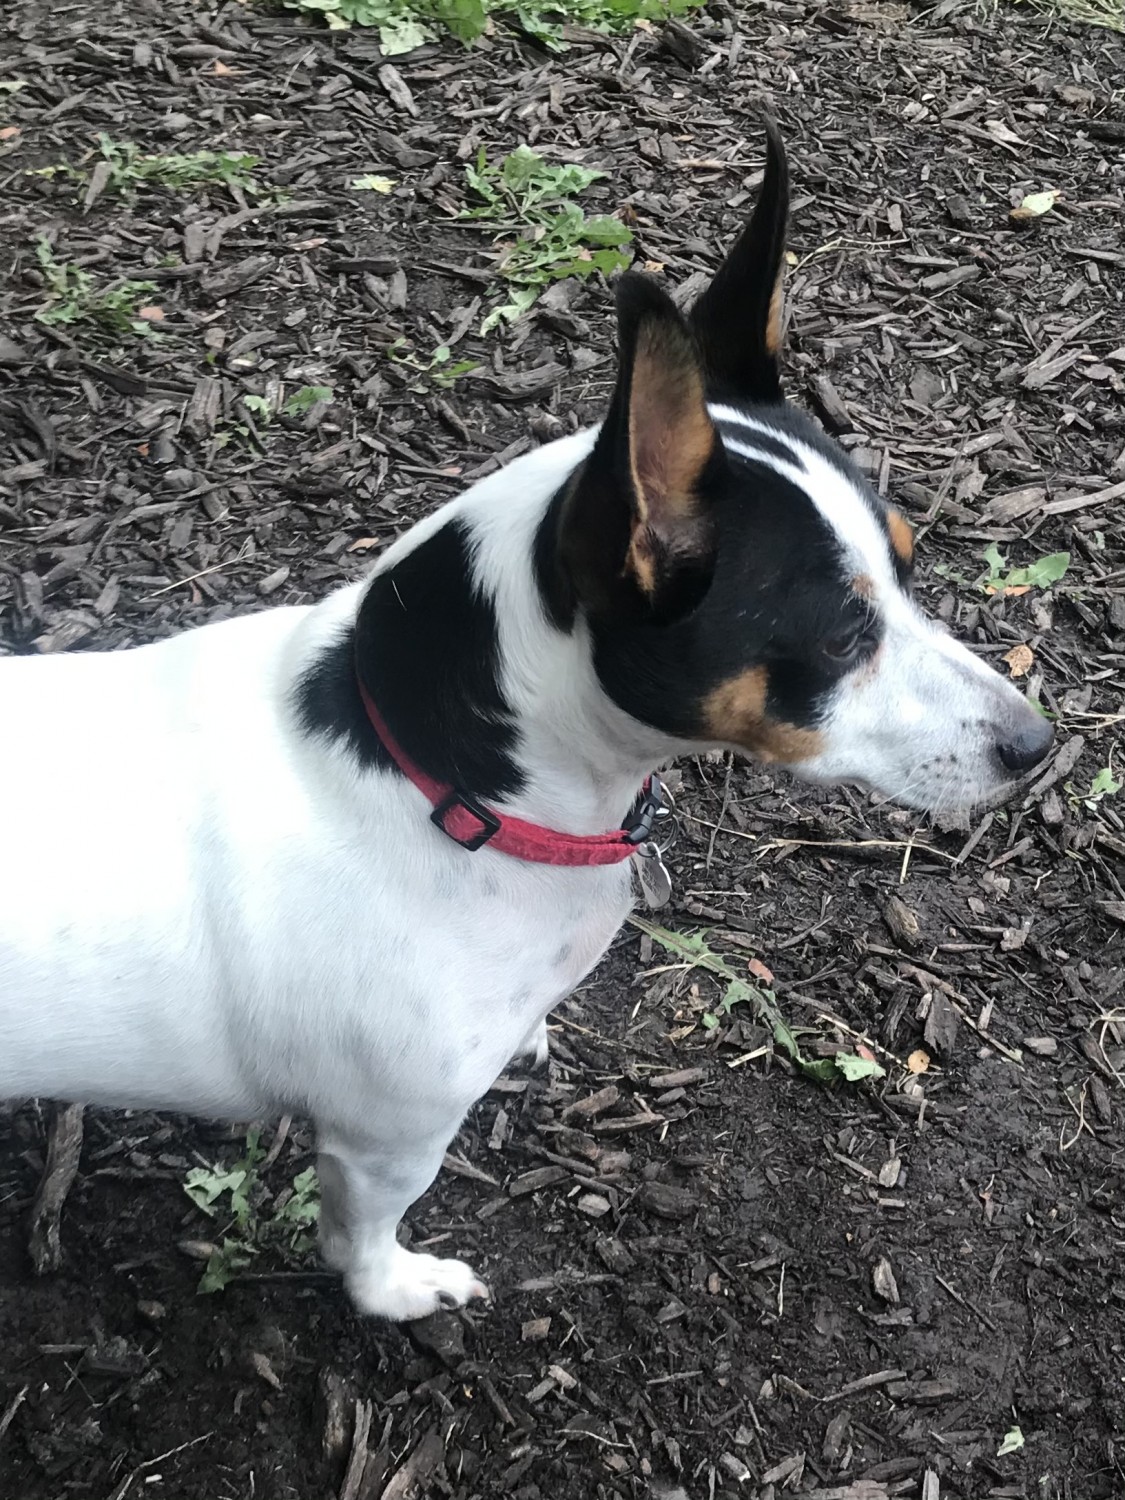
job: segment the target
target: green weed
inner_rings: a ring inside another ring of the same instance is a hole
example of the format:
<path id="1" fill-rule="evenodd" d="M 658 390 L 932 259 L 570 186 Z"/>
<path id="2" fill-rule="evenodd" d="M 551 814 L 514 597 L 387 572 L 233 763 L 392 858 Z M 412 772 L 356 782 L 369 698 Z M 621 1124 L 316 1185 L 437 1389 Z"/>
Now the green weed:
<path id="1" fill-rule="evenodd" d="M 249 153 L 205 150 L 184 154 L 145 154 L 135 142 L 115 140 L 102 131 L 95 137 L 106 176 L 103 191 L 127 193 L 143 184 L 159 186 L 178 193 L 203 186 L 215 185 L 255 194 L 263 192 L 252 175 L 261 159 Z M 93 168 L 73 167 L 66 163 L 35 169 L 31 175 L 47 177 L 66 176 L 82 183 L 91 179 Z"/>
<path id="2" fill-rule="evenodd" d="M 288 1195 L 268 1213 L 264 1211 L 265 1194 L 257 1172 L 265 1153 L 260 1144 L 260 1132 L 254 1129 L 247 1133 L 245 1154 L 230 1168 L 193 1168 L 184 1181 L 185 1192 L 200 1210 L 214 1219 L 224 1218 L 227 1222 L 221 1243 L 213 1249 L 197 1288 L 202 1295 L 222 1290 L 262 1247 L 283 1242 L 292 1253 L 306 1253 L 313 1245 L 311 1230 L 319 1215 L 319 1190 L 314 1168 L 308 1168 L 294 1178 Z"/>
<path id="3" fill-rule="evenodd" d="M 775 1043 L 802 1074 L 822 1083 L 834 1083 L 843 1078 L 850 1082 L 884 1076 L 885 1070 L 874 1059 L 843 1051 L 826 1058 L 808 1058 L 802 1050 L 796 1033 L 782 1017 L 775 992 L 765 987 L 751 984 L 735 973 L 725 958 L 711 950 L 703 933 L 687 934 L 671 931 L 638 916 L 629 919 L 632 924 L 690 967 L 703 969 L 715 977 L 721 990 L 720 1002 L 700 1018 L 705 1029 L 712 1030 L 739 1004 L 749 1004 L 758 1019 L 768 1027 Z"/>
<path id="4" fill-rule="evenodd" d="M 134 142 L 116 141 L 103 132 L 97 136 L 100 153 L 110 168 L 110 186 L 121 190 L 140 183 L 152 183 L 176 192 L 212 184 L 253 192 L 258 190 L 252 174 L 261 161 L 257 156 L 242 152 L 205 150 L 184 154 L 144 154 Z"/>
<path id="5" fill-rule="evenodd" d="M 453 361 L 451 349 L 446 345 L 438 346 L 428 359 L 418 357 L 411 349 L 406 338 L 396 338 L 387 350 L 388 358 L 399 367 L 416 373 L 420 378 L 411 383 L 411 389 L 419 393 L 425 390 L 425 378 L 444 389 L 450 389 L 460 377 L 478 368 L 479 362 L 474 360 Z"/>
<path id="6" fill-rule="evenodd" d="M 1092 779 L 1089 789 L 1085 792 L 1079 792 L 1072 782 L 1066 782 L 1064 786 L 1070 803 L 1076 809 L 1081 805 L 1091 812 L 1097 811 L 1099 803 L 1107 796 L 1114 796 L 1121 791 L 1123 783 L 1114 776 L 1111 757 L 1110 764 L 1100 769 Z"/>
<path id="7" fill-rule="evenodd" d="M 554 51 L 567 47 L 560 28 L 567 22 L 603 32 L 625 31 L 640 22 L 656 23 L 699 7 L 703 0 L 279 0 L 285 8 L 322 16 L 331 29 L 345 29 L 353 25 L 378 28 L 382 53 L 392 55 L 408 52 L 447 31 L 466 45 L 485 33 L 497 21 L 517 27 Z"/>
<path id="8" fill-rule="evenodd" d="M 241 397 L 243 406 L 254 415 L 260 427 L 266 427 L 279 415 L 292 418 L 303 416 L 318 403 L 331 401 L 334 393 L 333 388 L 325 386 L 302 386 L 277 407 L 269 398 L 248 393 Z"/>
<path id="9" fill-rule="evenodd" d="M 1026 567 L 1007 569 L 1007 560 L 992 543 L 983 554 L 983 559 L 988 566 L 988 572 L 977 584 L 988 594 L 1013 595 L 1027 591 L 1032 588 L 1048 589 L 1066 574 L 1070 561 L 1070 552 L 1050 554 L 1036 560 Z"/>
<path id="10" fill-rule="evenodd" d="M 1070 552 L 1062 552 L 1045 555 L 1025 567 L 1008 568 L 1006 559 L 995 544 L 990 544 L 981 555 L 987 568 L 975 581 L 971 581 L 962 573 L 945 564 L 935 564 L 934 571 L 937 575 L 965 587 L 973 587 L 987 594 L 998 597 L 1015 597 L 1029 592 L 1032 588 L 1049 589 L 1064 577 L 1070 565 Z"/>
<path id="11" fill-rule="evenodd" d="M 1015 2 L 1035 11 L 1046 20 L 1061 17 L 1072 22 L 1110 30 L 1119 33 L 1125 33 L 1125 0 L 1015 0 Z M 995 9 L 994 3 L 989 9 Z"/>
<path id="12" fill-rule="evenodd" d="M 35 314 L 36 320 L 48 326 L 92 325 L 96 330 L 113 335 L 131 334 L 152 340 L 161 337 L 151 322 L 139 315 L 147 300 L 158 294 L 158 287 L 150 281 L 124 280 L 99 288 L 87 272 L 74 264 L 59 261 L 46 237 L 40 236 L 36 243 L 36 256 L 46 284 L 48 300 Z"/>
<path id="13" fill-rule="evenodd" d="M 574 164 L 551 164 L 524 145 L 497 163 L 489 163 L 482 147 L 475 163 L 465 166 L 469 188 L 482 202 L 461 212 L 463 218 L 482 223 L 495 231 L 500 253 L 495 272 L 509 285 L 509 300 L 491 310 L 481 327 L 485 334 L 502 321 L 513 322 L 534 304 L 543 286 L 572 275 L 585 277 L 596 271 L 608 276 L 631 263 L 623 247 L 631 243 L 632 231 L 614 215 L 587 216 L 571 198 L 606 174 Z"/>

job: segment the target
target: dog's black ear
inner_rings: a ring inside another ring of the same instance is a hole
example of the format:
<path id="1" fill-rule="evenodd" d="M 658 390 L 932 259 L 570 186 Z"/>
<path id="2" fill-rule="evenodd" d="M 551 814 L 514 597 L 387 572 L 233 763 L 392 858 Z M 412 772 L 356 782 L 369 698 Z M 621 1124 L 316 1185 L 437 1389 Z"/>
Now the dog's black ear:
<path id="1" fill-rule="evenodd" d="M 677 617 L 696 604 L 710 581 L 714 552 L 711 508 L 725 469 L 722 448 L 708 413 L 702 359 L 693 330 L 662 288 L 647 276 L 629 272 L 616 284 L 619 327 L 619 374 L 611 404 L 592 451 L 564 499 L 559 530 L 560 558 L 577 600 L 596 613 L 624 615 L 663 622 Z"/>
<path id="2" fill-rule="evenodd" d="M 775 122 L 766 116 L 764 123 L 767 141 L 765 176 L 753 215 L 731 249 L 711 283 L 692 309 L 691 318 L 704 354 L 711 394 L 753 404 L 782 401 L 778 361 L 781 344 L 784 256 L 789 204 L 789 177 L 784 147 Z"/>

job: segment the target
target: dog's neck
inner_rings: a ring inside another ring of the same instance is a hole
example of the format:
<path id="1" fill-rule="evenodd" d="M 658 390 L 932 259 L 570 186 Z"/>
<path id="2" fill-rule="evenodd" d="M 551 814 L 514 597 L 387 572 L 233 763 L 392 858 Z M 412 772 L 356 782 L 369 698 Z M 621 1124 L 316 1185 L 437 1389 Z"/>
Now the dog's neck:
<path id="1" fill-rule="evenodd" d="M 405 753 L 428 774 L 516 816 L 575 833 L 596 833 L 621 824 L 647 773 L 681 751 L 683 746 L 626 714 L 609 699 L 597 680 L 587 627 L 580 616 L 568 630 L 550 620 L 536 569 L 536 546 L 552 499 L 589 450 L 594 435 L 588 431 L 537 450 L 484 481 L 407 533 L 382 558 L 359 606 L 355 637 L 357 671 Z"/>

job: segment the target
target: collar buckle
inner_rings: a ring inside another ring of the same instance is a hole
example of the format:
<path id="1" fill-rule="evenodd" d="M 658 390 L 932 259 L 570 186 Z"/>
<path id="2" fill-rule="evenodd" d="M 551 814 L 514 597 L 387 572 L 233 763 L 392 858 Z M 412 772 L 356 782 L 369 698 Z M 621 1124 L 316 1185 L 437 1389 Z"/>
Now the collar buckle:
<path id="1" fill-rule="evenodd" d="M 642 792 L 623 826 L 626 842 L 635 847 L 650 841 L 657 826 L 673 817 L 674 805 L 670 792 L 657 774 L 653 773 L 649 778 Z M 675 825 L 670 823 L 669 828 L 670 833 Z"/>
<path id="2" fill-rule="evenodd" d="M 468 794 L 453 787 L 443 799 L 435 805 L 429 820 L 459 846 L 470 852 L 475 852 L 491 840 L 501 830 L 501 822 L 498 817 Z M 458 813 L 466 814 L 477 822 L 479 826 L 475 831 L 465 828 L 465 817 L 457 817 Z"/>

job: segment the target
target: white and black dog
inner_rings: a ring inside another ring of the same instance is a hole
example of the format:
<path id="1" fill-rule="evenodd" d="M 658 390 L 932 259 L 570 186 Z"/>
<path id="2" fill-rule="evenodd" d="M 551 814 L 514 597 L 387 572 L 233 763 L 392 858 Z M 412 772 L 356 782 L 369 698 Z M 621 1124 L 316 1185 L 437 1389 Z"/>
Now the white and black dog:
<path id="1" fill-rule="evenodd" d="M 788 184 L 783 148 L 771 126 L 765 182 L 752 221 L 688 318 L 654 281 L 630 273 L 618 285 L 620 373 L 604 424 L 529 453 L 415 526 L 381 556 L 371 576 L 312 607 L 279 607 L 132 650 L 0 660 L 0 1098 L 44 1097 L 250 1120 L 295 1111 L 316 1121 L 323 1200 L 322 1249 L 363 1311 L 408 1320 L 485 1293 L 465 1263 L 407 1252 L 395 1238 L 401 1215 L 432 1181 L 465 1114 L 516 1053 L 546 1050 L 545 1017 L 596 965 L 625 918 L 655 808 L 649 773 L 681 754 L 732 746 L 818 782 L 859 781 L 923 810 L 997 802 L 1048 752 L 1052 730 L 1013 687 L 922 616 L 910 596 L 911 533 L 824 435 L 782 400 L 777 365 Z"/>

